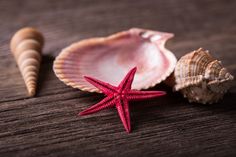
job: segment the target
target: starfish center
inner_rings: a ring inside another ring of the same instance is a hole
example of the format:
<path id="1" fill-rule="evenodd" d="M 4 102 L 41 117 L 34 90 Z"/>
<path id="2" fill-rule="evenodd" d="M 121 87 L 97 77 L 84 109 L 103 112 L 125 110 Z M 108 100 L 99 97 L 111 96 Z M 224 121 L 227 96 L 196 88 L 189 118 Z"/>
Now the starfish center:
<path id="1" fill-rule="evenodd" d="M 114 98 L 121 99 L 119 98 L 124 98 L 126 94 L 124 91 L 120 91 L 118 92 L 113 94 Z"/>

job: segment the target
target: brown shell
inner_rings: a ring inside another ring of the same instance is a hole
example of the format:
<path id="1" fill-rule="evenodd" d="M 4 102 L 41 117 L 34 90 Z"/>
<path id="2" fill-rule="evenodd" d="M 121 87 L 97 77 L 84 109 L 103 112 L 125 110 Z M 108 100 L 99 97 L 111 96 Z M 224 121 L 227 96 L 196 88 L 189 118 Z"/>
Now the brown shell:
<path id="1" fill-rule="evenodd" d="M 234 78 L 227 70 L 227 69 L 222 66 L 221 62 L 213 58 L 209 53 L 201 48 L 197 50 L 187 54 L 181 58 L 177 63 L 174 73 L 175 80 L 176 84 L 174 88 L 177 91 L 181 91 L 184 96 L 188 98 L 190 102 L 197 102 L 205 104 L 206 103 L 213 103 L 218 101 L 226 92 L 230 88 L 230 83 Z"/>
<path id="2" fill-rule="evenodd" d="M 85 75 L 90 76 L 111 84 L 117 85 L 131 68 L 137 67 L 137 70 L 132 87 L 134 89 L 146 89 L 155 85 L 166 79 L 173 71 L 177 61 L 175 56 L 164 46 L 166 41 L 174 35 L 169 33 L 147 30 L 145 29 L 134 28 L 129 30 L 116 33 L 107 37 L 94 38 L 82 40 L 67 47 L 57 56 L 53 66 L 56 76 L 67 85 L 71 86 L 74 88 L 78 88 L 84 91 L 95 92 L 100 92 L 97 88 L 85 81 L 83 77 Z"/>
<path id="3" fill-rule="evenodd" d="M 20 29 L 19 31 L 15 33 L 11 40 L 10 47 L 24 80 L 29 94 L 29 96 L 34 96 L 36 92 L 37 81 L 38 77 L 39 67 L 40 69 L 41 54 L 42 46 L 43 48 L 44 39 L 41 33 L 37 30 L 36 29 L 27 27 L 27 28 Z"/>

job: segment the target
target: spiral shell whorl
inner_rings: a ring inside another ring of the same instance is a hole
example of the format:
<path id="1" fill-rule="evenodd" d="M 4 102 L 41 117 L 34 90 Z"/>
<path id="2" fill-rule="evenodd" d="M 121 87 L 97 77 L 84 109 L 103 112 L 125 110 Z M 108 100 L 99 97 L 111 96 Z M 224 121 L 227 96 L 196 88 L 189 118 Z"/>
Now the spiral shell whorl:
<path id="1" fill-rule="evenodd" d="M 44 39 L 42 34 L 37 30 L 33 28 L 23 28 L 16 32 L 12 38 L 10 45 L 11 50 L 14 56 L 18 66 L 22 75 L 28 91 L 29 95 L 30 96 L 34 96 L 36 92 L 37 82 L 41 59 L 41 53 L 44 42 Z"/>
<path id="2" fill-rule="evenodd" d="M 221 62 L 213 58 L 209 53 L 201 48 L 197 50 L 189 53 L 182 57 L 178 62 L 176 66 L 174 74 L 175 78 L 176 84 L 174 88 L 177 91 L 181 91 L 185 97 L 187 97 L 190 102 L 197 102 L 205 104 L 206 103 L 212 103 L 216 102 L 223 97 L 223 96 L 227 91 L 230 87 L 230 83 L 234 78 L 227 70 L 227 69 L 222 66 Z"/>

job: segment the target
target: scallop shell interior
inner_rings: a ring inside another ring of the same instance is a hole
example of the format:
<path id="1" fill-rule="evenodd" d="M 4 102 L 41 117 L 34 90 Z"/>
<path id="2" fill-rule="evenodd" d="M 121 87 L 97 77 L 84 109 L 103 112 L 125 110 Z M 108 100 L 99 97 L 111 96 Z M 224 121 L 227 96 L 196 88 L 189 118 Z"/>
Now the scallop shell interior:
<path id="1" fill-rule="evenodd" d="M 88 39 L 75 43 L 64 49 L 61 52 L 54 62 L 54 71 L 57 77 L 66 84 L 75 88 L 78 88 L 85 91 L 94 92 L 100 92 L 99 90 L 84 80 L 83 76 L 91 76 L 117 86 L 127 72 L 133 67 L 137 67 L 137 72 L 135 76 L 132 88 L 137 90 L 144 89 L 154 86 L 162 81 L 172 73 L 176 64 L 176 57 L 168 50 L 164 47 L 165 43 L 168 39 L 173 37 L 174 34 L 134 28 L 129 30 L 117 33 L 113 35 L 106 37 Z"/>
<path id="2" fill-rule="evenodd" d="M 227 91 L 230 87 L 231 83 L 234 78 L 227 70 L 227 69 L 222 66 L 221 62 L 212 57 L 209 53 L 201 48 L 197 50 L 187 54 L 180 59 L 177 64 L 174 72 L 176 83 L 174 89 L 183 93 L 184 97 L 187 97 L 190 102 L 196 102 L 205 104 L 208 103 L 212 103 L 216 102 L 223 97 L 223 96 Z"/>

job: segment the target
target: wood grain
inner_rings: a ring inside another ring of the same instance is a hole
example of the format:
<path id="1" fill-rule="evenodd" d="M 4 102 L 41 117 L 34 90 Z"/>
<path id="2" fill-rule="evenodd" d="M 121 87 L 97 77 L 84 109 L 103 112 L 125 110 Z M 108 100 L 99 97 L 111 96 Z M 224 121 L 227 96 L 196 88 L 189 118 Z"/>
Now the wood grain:
<path id="1" fill-rule="evenodd" d="M 154 89 L 168 90 L 168 95 L 158 99 L 131 104 L 131 117 L 133 130 L 131 134 L 126 134 L 115 110 L 107 110 L 90 116 L 78 117 L 77 113 L 100 100 L 103 96 L 99 94 L 93 94 L 84 92 L 68 87 L 58 80 L 52 70 L 53 59 L 59 54 L 61 49 L 72 43 L 82 39 L 97 36 L 104 36 L 133 27 L 139 27 L 175 33 L 175 37 L 167 43 L 167 47 L 179 57 L 192 50 L 201 47 L 208 49 L 227 66 L 235 77 L 236 75 L 236 43 L 236 13 L 235 9 L 236 1 L 232 0 L 152 0 L 138 1 L 131 0 L 121 1 L 103 0 L 99 1 L 91 0 L 42 0 L 38 1 L 26 0 L 1 0 L 0 5 L 0 66 L 0 156 L 45 156 L 149 156 L 236 156 L 236 82 L 234 81 L 232 89 L 219 104 L 209 105 L 190 104 L 178 93 L 172 93 L 170 89 L 162 84 Z M 46 41 L 40 73 L 38 95 L 34 98 L 27 98 L 25 85 L 9 49 L 9 42 L 12 35 L 20 28 L 26 26 L 35 26 L 45 35 Z"/>

